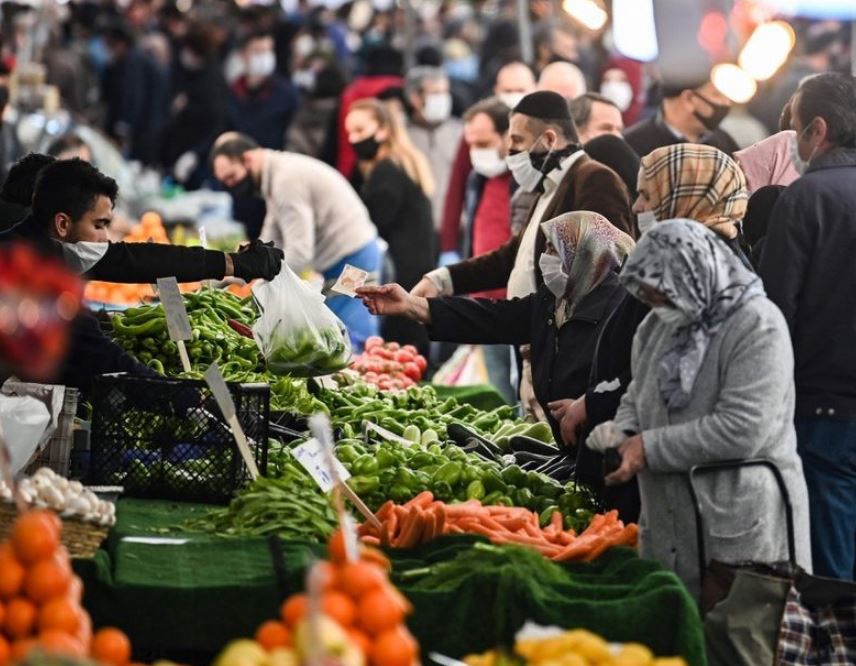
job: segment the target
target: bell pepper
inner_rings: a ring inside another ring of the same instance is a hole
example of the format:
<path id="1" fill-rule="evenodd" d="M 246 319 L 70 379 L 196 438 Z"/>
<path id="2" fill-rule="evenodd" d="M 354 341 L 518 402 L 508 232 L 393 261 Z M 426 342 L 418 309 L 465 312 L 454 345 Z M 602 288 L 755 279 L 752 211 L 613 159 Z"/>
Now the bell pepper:
<path id="1" fill-rule="evenodd" d="M 467 486 L 466 493 L 466 499 L 475 499 L 480 500 L 484 498 L 486 494 L 484 484 L 479 480 L 474 480 Z"/>
<path id="2" fill-rule="evenodd" d="M 434 474 L 432 478 L 433 482 L 444 482 L 453 487 L 460 481 L 463 470 L 463 463 L 456 461 L 450 461 L 439 468 Z"/>
<path id="3" fill-rule="evenodd" d="M 358 475 L 370 475 L 378 473 L 379 469 L 379 465 L 377 460 L 373 455 L 367 454 L 354 461 L 354 473 Z"/>
<path id="4" fill-rule="evenodd" d="M 380 486 L 380 480 L 378 476 L 352 476 L 347 482 L 349 486 L 356 494 L 364 497 L 369 494 L 376 491 Z"/>
<path id="5" fill-rule="evenodd" d="M 527 482 L 527 476 L 525 471 L 517 465 L 511 465 L 503 470 L 501 474 L 503 480 L 510 486 L 524 486 Z"/>

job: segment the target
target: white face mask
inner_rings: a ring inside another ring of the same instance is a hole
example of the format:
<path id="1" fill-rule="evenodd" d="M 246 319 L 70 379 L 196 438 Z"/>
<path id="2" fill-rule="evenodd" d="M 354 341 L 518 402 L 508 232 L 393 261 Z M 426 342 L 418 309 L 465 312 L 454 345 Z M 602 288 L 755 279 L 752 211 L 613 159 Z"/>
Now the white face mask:
<path id="1" fill-rule="evenodd" d="M 600 93 L 615 104 L 622 112 L 627 110 L 632 103 L 634 94 L 632 88 L 627 81 L 609 80 L 602 83 L 600 89 Z"/>
<path id="2" fill-rule="evenodd" d="M 542 253 L 539 259 L 539 265 L 545 285 L 557 300 L 563 297 L 567 290 L 568 276 L 564 271 L 563 263 L 559 256 L 545 253 Z"/>
<path id="3" fill-rule="evenodd" d="M 500 155 L 498 149 L 494 148 L 472 148 L 470 151 L 470 158 L 474 171 L 480 175 L 487 178 L 491 178 L 505 173 L 508 169 L 506 162 Z"/>
<path id="4" fill-rule="evenodd" d="M 544 174 L 533 166 L 531 159 L 530 152 L 541 140 L 541 136 L 539 136 L 532 145 L 529 150 L 511 154 L 506 157 L 506 163 L 514 178 L 520 188 L 527 192 L 534 192 L 544 178 Z M 548 152 L 544 162 L 547 163 L 553 150 L 552 146 Z"/>
<path id="5" fill-rule="evenodd" d="M 304 69 L 300 70 L 296 70 L 292 75 L 292 82 L 297 86 L 307 91 L 313 91 L 316 83 L 316 72 L 311 69 Z"/>
<path id="6" fill-rule="evenodd" d="M 501 102 L 507 106 L 511 111 L 515 108 L 525 96 L 525 93 L 521 92 L 508 92 L 504 93 L 499 93 L 497 96 Z"/>
<path id="7" fill-rule="evenodd" d="M 641 235 L 654 226 L 657 221 L 655 213 L 652 211 L 644 211 L 637 214 L 637 223 Z"/>
<path id="8" fill-rule="evenodd" d="M 427 122 L 431 124 L 439 124 L 448 120 L 451 114 L 452 104 L 451 94 L 447 93 L 433 93 L 425 96 L 425 103 L 422 111 L 422 115 Z"/>
<path id="9" fill-rule="evenodd" d="M 276 59 L 275 54 L 271 51 L 254 54 L 250 56 L 247 68 L 247 74 L 252 77 L 257 78 L 265 78 L 271 75 L 275 71 L 276 65 Z"/>
<path id="10" fill-rule="evenodd" d="M 671 326 L 676 327 L 684 326 L 690 323 L 691 321 L 682 311 L 674 307 L 660 306 L 655 306 L 652 310 L 657 317 L 664 323 Z"/>
<path id="11" fill-rule="evenodd" d="M 808 125 L 799 136 L 795 136 L 790 144 L 791 158 L 794 169 L 798 172 L 800 176 L 804 175 L 810 165 L 811 160 L 816 152 L 817 147 L 815 146 L 812 150 L 807 160 L 802 159 L 799 154 L 799 142 L 809 128 Z"/>

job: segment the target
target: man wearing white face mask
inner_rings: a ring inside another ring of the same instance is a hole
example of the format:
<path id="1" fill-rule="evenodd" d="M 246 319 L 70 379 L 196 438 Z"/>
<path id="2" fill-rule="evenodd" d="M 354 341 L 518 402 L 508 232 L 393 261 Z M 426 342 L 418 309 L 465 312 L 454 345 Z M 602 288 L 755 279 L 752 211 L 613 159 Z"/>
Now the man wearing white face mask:
<path id="1" fill-rule="evenodd" d="M 427 156 L 437 186 L 431 199 L 435 229 L 439 229 L 442 221 L 443 205 L 457 147 L 463 133 L 463 124 L 459 118 L 451 117 L 452 102 L 447 75 L 441 67 L 421 66 L 410 69 L 405 80 L 405 93 L 410 112 L 407 127 L 412 144 Z"/>
<path id="2" fill-rule="evenodd" d="M 243 73 L 232 85 L 228 116 L 229 129 L 251 136 L 261 147 L 276 150 L 285 149 L 285 136 L 298 107 L 298 94 L 289 81 L 275 72 L 277 64 L 273 38 L 270 34 L 261 32 L 248 35 L 240 45 Z"/>
<path id="3" fill-rule="evenodd" d="M 856 425 L 856 319 L 853 315 L 856 272 L 853 255 L 856 233 L 853 214 L 856 209 L 856 82 L 850 75 L 822 74 L 804 80 L 791 103 L 791 128 L 797 132 L 795 168 L 803 175 L 783 191 L 772 210 L 759 271 L 770 299 L 780 308 L 789 326 L 794 346 L 796 397 L 796 423 L 798 451 L 802 459 L 809 492 L 812 545 L 815 574 L 852 580 L 856 561 Z"/>

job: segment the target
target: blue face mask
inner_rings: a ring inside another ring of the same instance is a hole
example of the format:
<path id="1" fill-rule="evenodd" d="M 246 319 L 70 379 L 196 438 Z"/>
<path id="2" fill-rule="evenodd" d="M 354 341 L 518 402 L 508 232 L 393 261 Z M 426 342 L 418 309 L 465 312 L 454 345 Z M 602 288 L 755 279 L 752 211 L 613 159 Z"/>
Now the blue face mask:
<path id="1" fill-rule="evenodd" d="M 470 55 L 464 58 L 449 61 L 444 64 L 445 70 L 449 78 L 469 83 L 476 81 L 478 76 L 479 60 L 476 55 Z"/>

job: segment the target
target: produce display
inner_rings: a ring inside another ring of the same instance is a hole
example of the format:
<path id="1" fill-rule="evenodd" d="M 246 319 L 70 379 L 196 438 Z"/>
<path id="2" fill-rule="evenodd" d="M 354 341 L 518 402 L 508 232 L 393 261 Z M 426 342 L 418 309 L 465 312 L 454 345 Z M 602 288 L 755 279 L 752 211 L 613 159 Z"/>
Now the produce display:
<path id="1" fill-rule="evenodd" d="M 39 508 L 48 508 L 57 512 L 64 518 L 73 517 L 82 521 L 107 526 L 115 524 L 115 507 L 113 503 L 101 500 L 91 490 L 86 488 L 78 481 L 71 481 L 57 474 L 49 468 L 43 467 L 36 471 L 31 478 L 23 478 L 18 483 L 17 490 L 19 498 L 29 505 Z M 13 498 L 12 490 L 0 478 L 0 499 L 11 502 Z"/>
<path id="2" fill-rule="evenodd" d="M 470 655 L 463 660 L 468 666 L 687 666 L 683 658 L 655 658 L 651 650 L 642 644 L 634 643 L 619 645 L 609 643 L 599 636 L 589 631 L 578 629 L 564 632 L 548 631 L 545 637 L 526 638 L 518 639 L 514 647 L 514 654 L 509 655 L 499 651 L 493 651 L 480 655 Z"/>
<path id="3" fill-rule="evenodd" d="M 192 521 L 185 526 L 187 530 L 207 532 L 225 536 L 265 536 L 274 534 L 284 539 L 305 539 L 311 541 L 323 542 L 330 536 L 336 524 L 336 516 L 331 507 L 328 498 L 322 495 L 308 474 L 294 460 L 277 463 L 275 478 L 260 477 L 239 493 L 226 508 L 216 509 Z"/>
<path id="4" fill-rule="evenodd" d="M 375 513 L 381 524 L 380 529 L 366 522 L 359 528 L 363 541 L 372 545 L 400 548 L 411 548 L 444 535 L 471 533 L 483 535 L 496 544 L 514 544 L 532 548 L 554 561 L 592 561 L 613 546 L 636 546 L 639 526 L 633 524 L 625 526 L 618 518 L 618 511 L 596 515 L 586 529 L 580 534 L 564 528 L 562 514 L 557 510 L 553 512 L 547 527 L 541 528 L 538 513 L 517 507 L 485 506 L 476 499 L 459 504 L 446 504 L 435 500 L 431 492 L 423 492 L 405 505 L 396 505 L 390 500 Z"/>
<path id="5" fill-rule="evenodd" d="M 283 602 L 279 619 L 266 621 L 257 630 L 254 641 L 242 640 L 231 643 L 216 660 L 214 666 L 295 666 L 306 662 L 314 656 L 324 663 L 331 661 L 347 666 L 414 666 L 420 650 L 417 643 L 404 624 L 405 619 L 412 609 L 409 603 L 388 580 L 388 563 L 379 552 L 363 550 L 358 560 L 348 561 L 342 534 L 339 530 L 331 537 L 328 548 L 330 562 L 318 562 L 309 574 L 320 577 L 320 616 L 316 619 L 317 639 L 313 644 L 309 596 L 305 593 L 294 594 Z"/>
<path id="6" fill-rule="evenodd" d="M 0 546 L 0 664 L 21 660 L 36 652 L 71 657 L 92 657 L 95 661 L 112 666 L 126 666 L 130 662 L 131 648 L 128 638 L 118 629 L 104 628 L 92 635 L 91 619 L 81 605 L 83 589 L 80 579 L 72 573 L 68 552 L 60 545 L 61 523 L 54 513 L 44 510 L 30 510 L 20 515 L 13 524 L 9 540 Z"/>
<path id="7" fill-rule="evenodd" d="M 417 384 L 422 378 L 427 369 L 428 361 L 418 353 L 416 347 L 409 345 L 402 346 L 394 342 L 386 342 L 378 336 L 372 336 L 367 339 L 364 346 L 364 353 L 355 357 L 350 367 L 364 382 L 376 386 L 382 390 L 395 390 L 406 389 Z"/>

